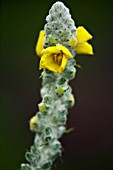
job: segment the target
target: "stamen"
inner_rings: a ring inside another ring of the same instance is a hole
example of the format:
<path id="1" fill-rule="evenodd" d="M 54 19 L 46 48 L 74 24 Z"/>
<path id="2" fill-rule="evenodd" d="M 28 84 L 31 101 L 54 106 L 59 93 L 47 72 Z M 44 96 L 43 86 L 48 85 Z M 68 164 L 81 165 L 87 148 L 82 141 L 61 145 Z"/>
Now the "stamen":
<path id="1" fill-rule="evenodd" d="M 54 54 L 53 57 L 54 62 L 56 62 L 60 67 L 62 60 L 62 54 L 60 53 L 56 53 L 58 54 Z"/>

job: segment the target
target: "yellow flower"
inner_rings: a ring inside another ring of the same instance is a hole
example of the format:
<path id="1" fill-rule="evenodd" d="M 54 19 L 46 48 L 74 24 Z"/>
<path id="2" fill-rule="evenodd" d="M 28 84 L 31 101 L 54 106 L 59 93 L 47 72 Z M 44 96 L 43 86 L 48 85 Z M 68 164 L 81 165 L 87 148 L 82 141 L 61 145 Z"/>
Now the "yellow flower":
<path id="1" fill-rule="evenodd" d="M 43 49 L 43 44 L 45 36 L 44 30 L 41 30 L 39 36 L 36 46 L 36 52 L 38 56 L 41 56 L 41 52 Z"/>
<path id="2" fill-rule="evenodd" d="M 50 70 L 54 72 L 62 73 L 62 72 L 65 68 L 67 63 L 67 59 L 73 57 L 69 50 L 67 48 L 60 44 L 56 44 L 56 46 L 51 46 L 45 49 L 44 50 L 43 46 L 45 35 L 44 30 L 41 30 L 39 36 L 36 46 L 36 52 L 38 56 L 41 56 L 40 65 L 40 69 L 43 68 L 49 69 Z M 93 49 L 91 45 L 87 42 L 88 40 L 92 39 L 92 35 L 88 33 L 88 31 L 82 26 L 81 26 L 77 28 L 76 33 L 76 38 L 71 38 L 69 42 L 72 47 L 76 49 L 74 50 L 78 53 L 76 54 L 93 54 Z"/>
<path id="3" fill-rule="evenodd" d="M 42 56 L 40 62 L 40 69 L 43 68 L 45 68 L 54 72 L 62 73 L 62 72 L 66 66 L 67 62 L 68 57 L 69 58 L 72 58 L 73 57 L 69 50 L 65 47 L 60 44 L 56 44 L 56 46 L 52 46 L 42 50 L 41 54 Z"/>
<path id="4" fill-rule="evenodd" d="M 91 54 L 92 56 L 93 52 L 93 49 L 91 45 L 87 42 L 88 40 L 92 39 L 92 35 L 88 33 L 88 31 L 82 26 L 81 26 L 77 28 L 76 33 L 77 43 L 75 47 L 75 49 L 78 55 L 79 54 Z"/>

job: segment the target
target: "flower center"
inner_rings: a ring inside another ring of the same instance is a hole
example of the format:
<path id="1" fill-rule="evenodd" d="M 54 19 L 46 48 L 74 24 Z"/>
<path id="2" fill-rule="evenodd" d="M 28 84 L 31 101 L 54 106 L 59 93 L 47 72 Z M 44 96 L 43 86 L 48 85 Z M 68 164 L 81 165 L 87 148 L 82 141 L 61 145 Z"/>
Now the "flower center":
<path id="1" fill-rule="evenodd" d="M 54 62 L 56 62 L 60 67 L 62 60 L 62 56 L 64 56 L 60 53 L 55 53 L 57 54 L 53 54 L 53 58 Z"/>

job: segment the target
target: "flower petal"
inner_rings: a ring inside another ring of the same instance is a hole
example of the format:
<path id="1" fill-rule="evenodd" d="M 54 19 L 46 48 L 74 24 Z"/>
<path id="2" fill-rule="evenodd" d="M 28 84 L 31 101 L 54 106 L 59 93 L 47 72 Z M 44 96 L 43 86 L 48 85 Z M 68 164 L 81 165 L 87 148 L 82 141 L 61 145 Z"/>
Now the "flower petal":
<path id="1" fill-rule="evenodd" d="M 50 64 L 52 65 L 47 65 L 46 68 L 51 71 L 60 73 L 60 72 L 59 69 L 60 71 L 60 66 L 58 64 L 54 63 Z"/>
<path id="2" fill-rule="evenodd" d="M 66 66 L 67 62 L 67 58 L 64 54 L 62 60 L 62 62 L 60 68 L 59 73 L 62 73 Z"/>
<path id="3" fill-rule="evenodd" d="M 57 46 L 50 46 L 52 47 L 47 47 L 47 48 L 42 50 L 41 54 L 44 55 L 42 54 L 53 53 L 59 53 L 61 51 L 55 47 Z"/>
<path id="4" fill-rule="evenodd" d="M 90 39 L 92 39 L 92 35 L 88 33 L 88 32 L 83 26 L 79 26 L 76 31 L 76 36 L 78 43 L 79 45 L 79 43 L 83 43 L 89 40 Z"/>
<path id="5" fill-rule="evenodd" d="M 56 63 L 53 61 L 53 59 L 52 55 L 46 55 L 46 54 L 42 56 L 40 62 L 40 69 L 43 68 L 47 68 L 47 69 L 52 71 L 55 72 L 59 72 L 59 70 L 60 66 Z"/>
<path id="6" fill-rule="evenodd" d="M 62 44 L 56 44 L 56 48 L 60 50 L 65 54 L 67 58 L 73 58 L 72 54 L 70 52 L 66 47 L 61 45 Z"/>
<path id="7" fill-rule="evenodd" d="M 41 56 L 41 52 L 43 49 L 43 44 L 45 35 L 44 30 L 41 30 L 39 34 L 39 36 L 36 46 L 36 52 L 38 56 Z"/>
<path id="8" fill-rule="evenodd" d="M 93 55 L 93 49 L 91 45 L 87 42 L 86 42 L 82 44 L 77 44 L 77 47 L 76 45 L 75 49 L 77 52 L 77 54 L 89 54 Z"/>
<path id="9" fill-rule="evenodd" d="M 45 66 L 51 64 L 53 61 L 53 59 L 51 55 L 48 55 L 46 54 L 42 56 L 40 62 L 40 69 L 43 68 L 47 67 Z"/>

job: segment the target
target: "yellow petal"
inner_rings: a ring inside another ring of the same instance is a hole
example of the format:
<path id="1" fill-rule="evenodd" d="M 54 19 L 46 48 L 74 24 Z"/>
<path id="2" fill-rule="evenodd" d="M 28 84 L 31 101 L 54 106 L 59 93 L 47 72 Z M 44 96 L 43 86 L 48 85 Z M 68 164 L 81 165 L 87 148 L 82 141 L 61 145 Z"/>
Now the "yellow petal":
<path id="1" fill-rule="evenodd" d="M 80 44 L 78 43 L 83 43 L 91 39 L 92 39 L 92 35 L 88 33 L 88 31 L 82 26 L 81 26 L 77 28 L 76 33 L 76 37 L 78 42 L 76 43 Z"/>
<path id="2" fill-rule="evenodd" d="M 45 66 L 51 64 L 53 61 L 53 59 L 51 55 L 48 55 L 46 54 L 42 56 L 40 62 L 40 69 L 43 68 L 47 67 Z"/>
<path id="3" fill-rule="evenodd" d="M 39 34 L 39 36 L 36 46 L 36 54 L 39 56 L 41 56 L 41 52 L 43 49 L 43 44 L 45 35 L 44 30 L 41 30 Z"/>
<path id="4" fill-rule="evenodd" d="M 77 52 L 77 54 L 91 54 L 92 56 L 93 52 L 93 49 L 91 45 L 87 42 L 86 42 L 82 44 L 77 44 L 77 47 L 76 45 L 75 49 Z"/>
<path id="5" fill-rule="evenodd" d="M 64 54 L 63 56 L 62 61 L 60 68 L 59 73 L 63 72 L 64 68 L 65 69 L 67 62 L 67 58 Z"/>
<path id="6" fill-rule="evenodd" d="M 73 57 L 69 50 L 65 47 L 60 44 L 56 44 L 57 49 L 61 50 L 66 56 L 68 58 L 73 58 Z"/>
<path id="7" fill-rule="evenodd" d="M 55 72 L 59 72 L 59 70 L 60 66 L 58 64 L 53 61 L 53 56 L 51 55 L 46 55 L 46 54 L 42 56 L 40 62 L 40 70 L 42 68 L 46 68 L 51 71 Z"/>
<path id="8" fill-rule="evenodd" d="M 46 68 L 51 71 L 60 73 L 60 72 L 59 69 L 60 71 L 60 66 L 58 64 L 54 63 L 50 64 L 52 65 L 47 65 Z"/>
<path id="9" fill-rule="evenodd" d="M 57 46 L 50 46 L 52 47 L 47 47 L 47 48 L 42 50 L 41 54 L 44 55 L 42 54 L 53 53 L 59 53 L 61 51 L 55 47 Z"/>

